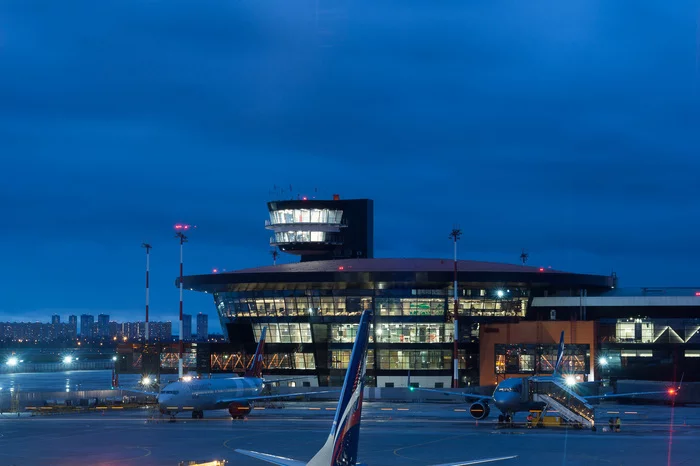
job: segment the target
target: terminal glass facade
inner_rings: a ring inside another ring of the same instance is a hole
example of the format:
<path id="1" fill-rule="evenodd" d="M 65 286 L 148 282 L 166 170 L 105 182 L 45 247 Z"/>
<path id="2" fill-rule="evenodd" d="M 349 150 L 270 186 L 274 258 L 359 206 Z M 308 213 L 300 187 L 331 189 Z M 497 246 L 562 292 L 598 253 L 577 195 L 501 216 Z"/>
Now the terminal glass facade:
<path id="1" fill-rule="evenodd" d="M 405 287 L 404 283 L 382 282 L 364 283 L 342 282 L 250 283 L 233 286 L 230 291 L 214 293 L 214 299 L 224 328 L 229 325 L 252 325 L 254 338 L 258 343 L 263 327 L 268 327 L 267 342 L 277 345 L 290 344 L 288 353 L 280 351 L 285 346 L 276 346 L 277 356 L 269 362 L 273 368 L 319 369 L 320 381 L 325 377 L 335 380 L 338 371 L 347 368 L 361 313 L 366 309 L 375 310 L 375 318 L 370 330 L 370 347 L 367 365 L 371 377 L 394 376 L 410 371 L 418 376 L 432 375 L 442 377 L 452 374 L 454 329 L 453 318 L 453 293 L 450 282 L 441 287 Z M 465 380 L 475 384 L 478 371 L 478 349 L 475 338 L 478 334 L 478 321 L 469 322 L 470 318 L 485 317 L 491 320 L 523 318 L 529 297 L 529 289 L 495 286 L 477 288 L 459 288 L 460 344 L 473 346 L 460 348 L 459 365 Z M 533 373 L 548 360 L 537 351 L 520 353 L 515 364 L 509 360 L 509 369 L 524 373 Z M 216 361 L 222 368 L 225 361 L 220 358 Z M 308 352 L 312 347 L 315 354 Z"/>

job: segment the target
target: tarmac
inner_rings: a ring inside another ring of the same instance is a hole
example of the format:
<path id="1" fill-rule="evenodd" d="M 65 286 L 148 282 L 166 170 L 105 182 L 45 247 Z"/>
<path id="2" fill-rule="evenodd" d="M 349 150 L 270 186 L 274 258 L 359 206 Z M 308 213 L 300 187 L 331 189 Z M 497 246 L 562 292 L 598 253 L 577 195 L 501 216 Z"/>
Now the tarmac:
<path id="1" fill-rule="evenodd" d="M 409 465 L 428 465 L 506 455 L 518 455 L 517 459 L 501 462 L 505 466 L 555 465 L 651 465 L 697 465 L 700 457 L 700 407 L 643 406 L 602 404 L 596 413 L 599 429 L 595 431 L 560 428 L 528 429 L 523 427 L 498 428 L 492 412 L 490 419 L 477 422 L 470 418 L 465 406 L 421 403 L 364 403 L 361 429 L 359 459 L 370 466 Z M 33 416 L 0 415 L 0 465 L 12 466 L 39 465 L 177 465 L 182 461 L 227 460 L 229 465 L 260 466 L 266 463 L 233 452 L 238 448 L 266 452 L 302 460 L 309 460 L 326 440 L 336 403 L 312 403 L 290 403 L 253 411 L 246 420 L 231 420 L 226 411 L 206 411 L 204 420 L 193 420 L 184 412 L 174 424 L 148 410 L 110 411 L 103 413 Z M 620 433 L 602 432 L 609 416 L 621 416 L 623 429 Z M 523 412 L 515 421 L 525 420 Z"/>

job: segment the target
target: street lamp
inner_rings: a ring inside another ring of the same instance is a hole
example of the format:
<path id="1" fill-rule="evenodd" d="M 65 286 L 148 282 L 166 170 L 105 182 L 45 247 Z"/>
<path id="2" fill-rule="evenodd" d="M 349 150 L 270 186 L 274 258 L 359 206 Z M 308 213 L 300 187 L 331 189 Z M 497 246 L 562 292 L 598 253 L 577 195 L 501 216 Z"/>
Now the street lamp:
<path id="1" fill-rule="evenodd" d="M 179 346 L 178 369 L 178 377 L 180 380 L 183 376 L 183 357 L 184 349 L 183 334 L 184 330 L 183 317 L 183 244 L 188 241 L 188 239 L 184 232 L 196 227 L 184 224 L 177 224 L 175 227 L 176 233 L 175 237 L 179 239 L 180 249 L 180 259 L 179 292 L 180 301 L 179 302 Z"/>

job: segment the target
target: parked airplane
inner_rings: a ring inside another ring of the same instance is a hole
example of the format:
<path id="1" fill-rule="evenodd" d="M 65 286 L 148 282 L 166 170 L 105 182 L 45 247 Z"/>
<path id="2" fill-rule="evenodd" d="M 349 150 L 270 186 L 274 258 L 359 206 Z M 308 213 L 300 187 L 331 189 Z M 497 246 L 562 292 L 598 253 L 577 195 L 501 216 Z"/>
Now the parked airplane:
<path id="1" fill-rule="evenodd" d="M 264 327 L 255 354 L 243 377 L 220 379 L 198 379 L 187 376 L 178 381 L 165 385 L 157 395 L 157 400 L 161 413 L 170 415 L 173 419 L 180 411 L 192 411 L 192 418 L 203 418 L 203 411 L 208 410 L 227 409 L 233 418 L 241 418 L 247 415 L 252 409 L 251 403 L 256 401 L 289 398 L 335 392 L 330 390 L 264 396 L 260 395 L 264 385 L 282 381 L 262 379 L 263 355 L 267 327 Z"/>
<path id="2" fill-rule="evenodd" d="M 412 387 L 411 390 L 440 393 L 449 396 L 459 396 L 464 397 L 466 401 L 471 403 L 469 410 L 471 416 L 477 420 L 487 419 L 492 404 L 505 415 L 512 415 L 517 412 L 536 410 L 541 410 L 546 406 L 545 402 L 532 400 L 530 393 L 530 388 L 540 384 L 552 383 L 556 384 L 556 389 L 564 392 L 568 395 L 585 403 L 590 400 L 607 398 L 628 397 L 643 395 L 650 395 L 667 394 L 675 397 L 678 389 L 670 388 L 666 391 L 638 392 L 592 396 L 583 396 L 574 392 L 572 386 L 576 384 L 573 375 L 564 375 L 562 371 L 562 363 L 564 352 L 564 332 L 562 331 L 553 375 L 508 378 L 500 382 L 495 389 L 492 395 L 482 395 L 443 391 L 444 390 Z"/>
<path id="3" fill-rule="evenodd" d="M 357 455 L 359 440 L 360 426 L 369 332 L 369 327 L 372 316 L 372 310 L 365 310 L 362 314 L 345 379 L 330 433 L 324 445 L 309 462 L 304 462 L 269 454 L 237 449 L 236 452 L 280 466 L 357 466 Z M 506 456 L 508 457 L 491 458 L 438 465 L 441 466 L 463 466 L 480 464 L 515 458 L 517 456 Z"/>

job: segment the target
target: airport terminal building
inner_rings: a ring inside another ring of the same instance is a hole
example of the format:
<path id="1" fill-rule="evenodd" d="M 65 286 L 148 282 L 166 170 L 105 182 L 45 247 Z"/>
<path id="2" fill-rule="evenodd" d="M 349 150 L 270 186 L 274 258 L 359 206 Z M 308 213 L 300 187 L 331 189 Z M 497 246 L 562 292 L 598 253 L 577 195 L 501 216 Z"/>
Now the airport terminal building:
<path id="1" fill-rule="evenodd" d="M 269 218 L 264 225 L 272 232 L 271 245 L 302 258 L 299 262 L 227 272 L 184 277 L 184 288 L 211 294 L 229 343 L 199 344 L 189 350 L 191 363 L 198 372 L 242 371 L 264 327 L 268 327 L 266 373 L 317 376 L 318 385 L 340 385 L 362 310 L 375 309 L 368 360 L 368 374 L 376 387 L 405 386 L 409 382 L 425 387 L 447 387 L 451 386 L 454 306 L 453 293 L 454 263 L 451 259 L 373 258 L 373 204 L 371 200 L 342 200 L 336 195 L 332 200 L 300 199 L 268 203 Z M 460 379 L 462 386 L 495 384 L 500 378 L 552 372 L 560 331 L 565 330 L 567 347 L 565 364 L 581 381 L 611 377 L 671 380 L 683 373 L 689 382 L 700 373 L 700 291 L 688 289 L 665 290 L 657 289 L 631 290 L 617 289 L 617 276 L 570 273 L 539 267 L 463 260 L 457 263 Z"/>

